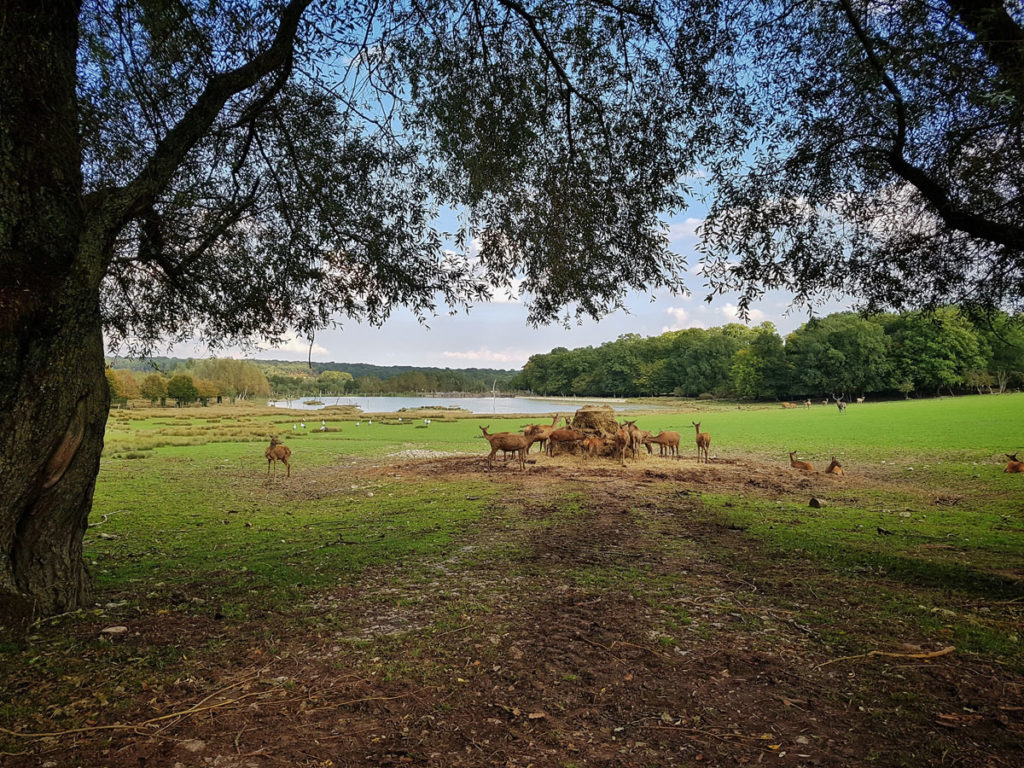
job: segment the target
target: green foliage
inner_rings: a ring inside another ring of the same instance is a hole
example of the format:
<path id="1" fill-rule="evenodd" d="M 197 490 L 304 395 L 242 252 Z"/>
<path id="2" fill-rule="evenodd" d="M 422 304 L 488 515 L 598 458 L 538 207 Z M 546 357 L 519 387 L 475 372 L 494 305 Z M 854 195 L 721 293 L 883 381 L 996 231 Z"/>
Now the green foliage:
<path id="1" fill-rule="evenodd" d="M 839 313 L 811 320 L 782 340 L 770 322 L 751 329 L 733 324 L 719 328 L 676 331 L 645 339 L 633 334 L 595 348 L 557 349 L 531 357 L 512 385 L 543 395 L 611 396 L 616 395 L 653 396 L 670 392 L 694 398 L 704 392 L 747 399 L 847 396 L 872 394 L 957 392 L 999 387 L 1004 392 L 1010 383 L 1024 379 L 1024 319 L 1000 314 L 972 321 L 957 308 L 947 307 L 928 313 L 864 316 L 852 313 Z"/>
<path id="2" fill-rule="evenodd" d="M 194 368 L 195 375 L 211 382 L 216 385 L 218 392 L 213 394 L 223 394 L 233 398 L 267 397 L 270 393 L 270 387 L 266 377 L 258 366 L 249 361 L 226 358 L 213 358 L 197 361 Z"/>
<path id="3" fill-rule="evenodd" d="M 199 391 L 196 386 L 194 379 L 190 375 L 184 374 L 177 374 L 170 379 L 167 385 L 167 393 L 168 397 L 175 398 L 178 404 L 188 404 L 195 401 L 199 398 Z"/>
<path id="4" fill-rule="evenodd" d="M 154 403 L 157 401 L 167 397 L 167 379 L 156 373 L 152 373 L 145 378 L 140 386 L 140 395 Z"/>

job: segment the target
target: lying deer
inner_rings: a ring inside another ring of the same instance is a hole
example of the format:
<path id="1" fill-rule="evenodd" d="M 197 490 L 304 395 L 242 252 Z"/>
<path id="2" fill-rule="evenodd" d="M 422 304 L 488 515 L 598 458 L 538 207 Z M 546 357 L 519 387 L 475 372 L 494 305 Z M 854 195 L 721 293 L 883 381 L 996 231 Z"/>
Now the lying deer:
<path id="1" fill-rule="evenodd" d="M 796 408 L 797 406 L 796 404 L 791 402 L 786 401 L 782 401 L 780 406 L 784 409 Z"/>
<path id="2" fill-rule="evenodd" d="M 814 471 L 813 465 L 808 462 L 797 460 L 795 458 L 797 452 L 795 451 L 789 453 L 791 467 L 803 471 L 810 472 Z"/>
<path id="3" fill-rule="evenodd" d="M 834 455 L 831 458 L 831 462 L 825 470 L 825 474 L 830 474 L 838 476 L 844 476 L 845 474 L 843 468 Z"/>
<path id="4" fill-rule="evenodd" d="M 265 451 L 265 455 L 268 461 L 268 476 L 270 473 L 270 467 L 273 463 L 274 473 L 276 476 L 276 467 L 277 461 L 282 461 L 286 467 L 287 471 L 286 477 L 290 477 L 290 464 L 289 459 L 291 455 L 291 450 L 276 437 L 271 437 L 270 444 Z"/>
<path id="5" fill-rule="evenodd" d="M 489 469 L 492 465 L 492 460 L 498 450 L 512 452 L 514 459 L 517 455 L 521 469 L 525 471 L 525 457 L 530 441 L 525 435 L 507 432 L 503 433 L 489 434 L 486 426 L 480 426 L 485 438 L 489 442 L 491 450 L 487 460 Z"/>
<path id="6" fill-rule="evenodd" d="M 691 422 L 695 428 L 696 434 L 697 458 L 698 463 L 700 463 L 702 454 L 704 458 L 704 463 L 709 463 L 708 451 L 711 441 L 711 437 L 709 433 L 702 433 L 700 430 L 701 423 L 697 422 Z"/>
<path id="7" fill-rule="evenodd" d="M 1009 462 L 1004 469 L 1004 473 L 1024 473 L 1024 462 L 1018 460 L 1016 453 L 1011 455 L 1007 454 L 1005 455 Z"/>

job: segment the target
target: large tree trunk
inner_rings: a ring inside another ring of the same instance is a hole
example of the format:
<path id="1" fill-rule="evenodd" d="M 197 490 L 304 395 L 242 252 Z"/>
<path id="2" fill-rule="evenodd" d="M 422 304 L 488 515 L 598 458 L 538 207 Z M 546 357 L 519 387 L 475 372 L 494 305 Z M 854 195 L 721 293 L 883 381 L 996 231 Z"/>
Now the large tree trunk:
<path id="1" fill-rule="evenodd" d="M 0 28 L 0 230 L 0 626 L 12 627 L 32 616 L 74 609 L 88 598 L 89 582 L 81 551 L 99 463 L 109 399 L 104 373 L 99 297 L 102 272 L 101 244 L 86 235 L 75 93 L 78 2 L 39 3 L 35 0 L 5 1 Z"/>

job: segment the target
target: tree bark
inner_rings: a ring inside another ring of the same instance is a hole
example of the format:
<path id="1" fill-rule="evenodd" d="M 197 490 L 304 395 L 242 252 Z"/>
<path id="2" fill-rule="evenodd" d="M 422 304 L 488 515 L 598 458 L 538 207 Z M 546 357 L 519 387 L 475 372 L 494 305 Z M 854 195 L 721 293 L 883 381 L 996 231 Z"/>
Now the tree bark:
<path id="1" fill-rule="evenodd" d="M 0 192 L 0 627 L 11 629 L 37 615 L 72 610 L 88 600 L 90 582 L 82 557 L 82 541 L 93 496 L 109 403 L 104 367 L 99 298 L 103 259 L 97 240 L 88 236 L 82 201 L 81 155 L 75 95 L 79 5 L 74 0 L 42 4 L 32 0 L 5 2 L 0 30 Z"/>

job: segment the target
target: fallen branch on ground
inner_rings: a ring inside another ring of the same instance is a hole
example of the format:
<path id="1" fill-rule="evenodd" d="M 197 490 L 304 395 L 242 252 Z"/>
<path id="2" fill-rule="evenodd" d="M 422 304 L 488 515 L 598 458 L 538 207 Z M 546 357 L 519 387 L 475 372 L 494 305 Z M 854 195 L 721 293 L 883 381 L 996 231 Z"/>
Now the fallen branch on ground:
<path id="1" fill-rule="evenodd" d="M 900 653 L 875 650 L 867 653 L 850 656 L 841 657 L 824 662 L 814 667 L 818 669 L 830 664 L 842 661 L 879 656 L 898 658 L 923 659 L 931 659 L 941 657 L 949 654 L 955 651 L 955 646 L 949 646 L 935 651 L 916 653 Z"/>

